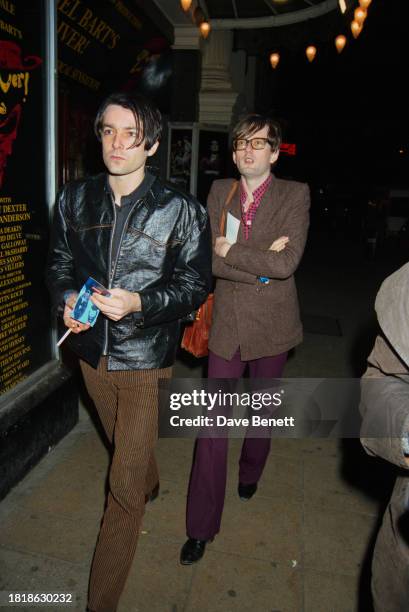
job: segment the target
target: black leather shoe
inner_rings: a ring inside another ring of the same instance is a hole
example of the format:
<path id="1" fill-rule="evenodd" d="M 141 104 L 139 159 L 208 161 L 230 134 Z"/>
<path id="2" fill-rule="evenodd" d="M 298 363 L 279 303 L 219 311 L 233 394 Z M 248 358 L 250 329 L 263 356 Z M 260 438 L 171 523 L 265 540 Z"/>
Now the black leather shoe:
<path id="1" fill-rule="evenodd" d="M 239 496 L 242 501 L 247 501 L 251 499 L 257 490 L 257 483 L 249 484 L 245 484 L 239 483 L 238 488 L 238 494 Z"/>
<path id="2" fill-rule="evenodd" d="M 180 563 L 183 565 L 190 565 L 197 562 L 203 557 L 205 550 L 207 541 L 191 538 L 189 538 L 182 547 L 180 557 Z"/>

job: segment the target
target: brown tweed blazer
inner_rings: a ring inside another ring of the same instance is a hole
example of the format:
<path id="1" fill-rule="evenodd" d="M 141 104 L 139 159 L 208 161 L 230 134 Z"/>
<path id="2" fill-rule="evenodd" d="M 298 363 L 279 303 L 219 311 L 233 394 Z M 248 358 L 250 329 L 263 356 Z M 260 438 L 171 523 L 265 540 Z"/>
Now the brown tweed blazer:
<path id="1" fill-rule="evenodd" d="M 226 257 L 222 258 L 213 253 L 213 274 L 217 278 L 212 326 L 210 334 L 209 349 L 225 359 L 231 359 L 239 346 L 243 361 L 280 354 L 302 342 L 302 332 L 296 288 L 293 275 L 300 261 L 305 245 L 309 222 L 309 189 L 306 184 L 278 179 L 274 177 L 260 204 L 250 234 L 249 241 L 245 241 L 241 225 L 237 241 L 230 249 Z M 231 187 L 233 178 L 214 181 L 208 197 L 208 209 L 210 217 L 213 244 L 220 234 L 219 225 L 224 204 Z M 289 245 L 279 253 L 268 250 L 274 240 L 284 235 L 289 237 Z M 239 187 L 228 208 L 236 218 L 241 219 Z M 266 285 L 257 280 L 257 276 L 266 276 L 272 280 Z"/>

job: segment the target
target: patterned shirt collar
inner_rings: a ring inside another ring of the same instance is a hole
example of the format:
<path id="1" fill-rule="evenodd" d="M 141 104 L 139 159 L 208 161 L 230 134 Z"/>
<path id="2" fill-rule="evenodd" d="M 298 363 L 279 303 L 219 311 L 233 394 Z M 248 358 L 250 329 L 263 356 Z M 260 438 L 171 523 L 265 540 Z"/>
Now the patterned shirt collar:
<path id="1" fill-rule="evenodd" d="M 265 180 L 252 194 L 253 199 L 246 211 L 243 209 L 246 202 L 247 194 L 243 186 L 242 182 L 240 182 L 240 199 L 243 231 L 244 237 L 247 241 L 249 238 L 251 229 L 255 219 L 256 213 L 261 201 L 272 181 L 274 175 L 270 174 Z"/>
<path id="2" fill-rule="evenodd" d="M 263 183 L 256 188 L 252 193 L 253 197 L 253 201 L 257 208 L 258 208 L 262 198 L 267 190 L 274 176 L 270 173 Z M 242 180 L 240 182 L 240 201 L 242 208 L 246 200 L 246 191 L 243 187 Z"/>

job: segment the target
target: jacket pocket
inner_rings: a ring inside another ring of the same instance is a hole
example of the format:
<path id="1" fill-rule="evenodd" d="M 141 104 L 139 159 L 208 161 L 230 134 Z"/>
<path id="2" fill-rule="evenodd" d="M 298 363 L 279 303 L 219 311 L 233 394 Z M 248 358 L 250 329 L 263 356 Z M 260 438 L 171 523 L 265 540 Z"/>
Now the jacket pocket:
<path id="1" fill-rule="evenodd" d="M 147 240 L 156 246 L 164 248 L 172 248 L 182 244 L 182 240 L 174 239 L 163 241 L 157 239 L 149 235 L 134 227 L 128 227 L 127 232 L 129 234 Z"/>
<path id="2" fill-rule="evenodd" d="M 71 228 L 73 232 L 78 233 L 94 230 L 105 229 L 112 229 L 112 224 L 97 224 L 80 226 L 80 225 L 76 226 L 76 225 L 71 223 Z"/>

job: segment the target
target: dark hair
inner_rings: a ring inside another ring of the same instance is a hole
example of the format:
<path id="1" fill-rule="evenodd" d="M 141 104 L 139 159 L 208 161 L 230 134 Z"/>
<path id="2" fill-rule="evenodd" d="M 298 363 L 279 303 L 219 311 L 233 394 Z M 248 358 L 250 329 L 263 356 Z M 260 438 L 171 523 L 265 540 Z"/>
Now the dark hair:
<path id="1" fill-rule="evenodd" d="M 267 126 L 268 127 L 267 138 L 273 152 L 275 152 L 279 150 L 282 140 L 281 128 L 278 122 L 270 117 L 257 114 L 249 114 L 240 119 L 239 121 L 233 129 L 232 136 L 234 144 L 235 139 L 248 137 Z"/>
<path id="2" fill-rule="evenodd" d="M 101 132 L 103 125 L 103 120 L 105 112 L 108 106 L 115 105 L 128 109 L 133 113 L 138 133 L 133 146 L 139 146 L 145 138 L 145 150 L 149 150 L 160 138 L 162 133 L 162 119 L 160 111 L 147 99 L 139 93 L 119 92 L 110 95 L 102 102 L 97 112 L 94 124 L 94 130 L 98 140 L 101 140 Z"/>

